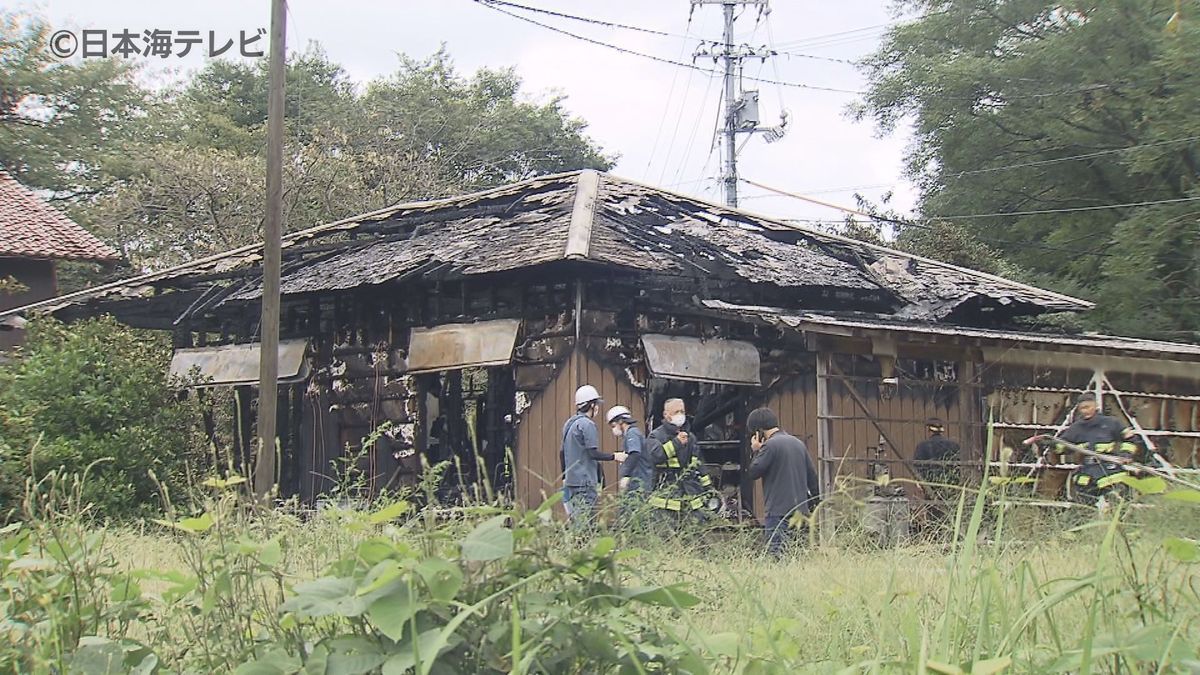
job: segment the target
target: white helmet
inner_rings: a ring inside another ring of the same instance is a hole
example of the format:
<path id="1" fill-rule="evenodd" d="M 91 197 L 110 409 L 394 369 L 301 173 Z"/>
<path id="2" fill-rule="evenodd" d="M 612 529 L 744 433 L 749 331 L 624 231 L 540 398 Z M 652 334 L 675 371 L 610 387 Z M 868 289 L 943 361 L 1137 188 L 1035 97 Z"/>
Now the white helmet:
<path id="1" fill-rule="evenodd" d="M 590 385 L 583 385 L 576 390 L 575 397 L 575 405 L 578 407 L 593 401 L 602 400 L 596 388 Z"/>
<path id="2" fill-rule="evenodd" d="M 623 417 L 632 417 L 630 410 L 623 406 L 618 406 L 613 407 L 608 410 L 605 417 L 606 422 L 610 424 Z"/>

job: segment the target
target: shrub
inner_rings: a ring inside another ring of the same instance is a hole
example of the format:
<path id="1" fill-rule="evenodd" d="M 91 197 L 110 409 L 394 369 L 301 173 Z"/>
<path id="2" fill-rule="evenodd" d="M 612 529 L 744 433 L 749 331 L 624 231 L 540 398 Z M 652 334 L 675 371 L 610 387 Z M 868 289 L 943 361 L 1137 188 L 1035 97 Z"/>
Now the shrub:
<path id="1" fill-rule="evenodd" d="M 29 340 L 12 362 L 0 368 L 0 516 L 11 518 L 29 477 L 37 482 L 49 472 L 62 467 L 75 472 L 94 464 L 83 498 L 92 504 L 93 514 L 103 517 L 128 517 L 142 512 L 158 501 L 151 470 L 167 485 L 182 483 L 188 461 L 203 457 L 196 406 L 179 398 L 166 381 L 171 346 L 162 335 L 150 335 L 121 326 L 108 317 L 66 325 L 47 318 L 30 322 Z"/>

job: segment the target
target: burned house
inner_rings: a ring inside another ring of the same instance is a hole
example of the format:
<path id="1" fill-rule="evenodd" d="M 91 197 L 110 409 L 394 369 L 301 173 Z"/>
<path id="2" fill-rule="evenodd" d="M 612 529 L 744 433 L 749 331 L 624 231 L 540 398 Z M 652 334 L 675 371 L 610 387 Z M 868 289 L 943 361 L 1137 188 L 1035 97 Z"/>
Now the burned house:
<path id="1" fill-rule="evenodd" d="M 588 382 L 653 427 L 666 397 L 685 397 L 711 471 L 734 512 L 754 512 L 761 499 L 744 471 L 750 452 L 741 426 L 749 409 L 766 404 L 779 411 L 783 426 L 808 442 L 827 488 L 839 476 L 863 476 L 870 462 L 891 463 L 894 475 L 912 476 L 911 458 L 928 416 L 940 417 L 976 463 L 998 457 L 999 448 L 1038 430 L 1060 428 L 1076 392 L 1100 390 L 1111 413 L 1124 411 L 1179 464 L 1194 464 L 1200 432 L 1200 347 L 1093 335 L 1058 335 L 1021 328 L 1042 314 L 1088 311 L 1088 302 L 1021 283 L 704 202 L 592 170 L 541 177 L 468 195 L 404 204 L 290 234 L 283 241 L 279 424 L 282 492 L 312 502 L 332 487 L 338 458 L 353 457 L 371 492 L 413 483 L 424 464 L 453 461 L 461 490 L 485 484 L 531 506 L 559 487 L 561 424 L 571 414 L 573 389 Z M 204 375 L 204 385 L 238 390 L 239 441 L 245 452 L 254 433 L 253 390 L 257 379 L 261 246 L 249 246 L 34 306 L 68 319 L 106 312 L 132 326 L 173 332 L 177 351 L 172 370 Z M 989 417 L 1001 432 L 991 448 L 984 447 Z M 362 449 L 361 441 L 386 424 L 386 432 Z M 603 433 L 606 451 L 617 440 Z"/>

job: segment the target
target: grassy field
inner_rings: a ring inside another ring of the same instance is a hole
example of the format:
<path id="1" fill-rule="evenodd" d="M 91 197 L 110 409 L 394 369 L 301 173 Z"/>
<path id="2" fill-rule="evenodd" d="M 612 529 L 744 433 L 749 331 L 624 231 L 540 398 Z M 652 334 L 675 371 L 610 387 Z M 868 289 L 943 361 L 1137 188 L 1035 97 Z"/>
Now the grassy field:
<path id="1" fill-rule="evenodd" d="M 5 531 L 4 570 L 6 648 L 0 666 L 12 672 L 240 672 L 249 673 L 556 672 L 930 672 L 1200 672 L 1200 599 L 1195 566 L 1199 513 L 1189 494 L 1151 495 L 1102 515 L 1082 509 L 1052 516 L 990 494 L 964 505 L 959 526 L 924 543 L 880 550 L 852 528 L 810 544 L 778 561 L 762 555 L 754 533 L 703 537 L 693 532 L 577 537 L 545 517 L 479 507 L 448 523 L 399 502 L 365 512 L 332 510 L 302 517 L 284 512 L 250 515 L 230 495 L 208 498 L 203 510 L 134 526 L 98 527 L 73 516 L 69 490 L 42 503 L 39 517 Z"/>

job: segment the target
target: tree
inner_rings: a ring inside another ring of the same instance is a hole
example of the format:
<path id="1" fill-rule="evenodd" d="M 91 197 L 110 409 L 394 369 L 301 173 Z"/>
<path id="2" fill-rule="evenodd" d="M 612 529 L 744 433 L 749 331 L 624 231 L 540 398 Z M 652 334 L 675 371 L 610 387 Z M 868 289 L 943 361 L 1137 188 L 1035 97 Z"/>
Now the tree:
<path id="1" fill-rule="evenodd" d="M 30 322 L 28 340 L 17 358 L 0 368 L 0 520 L 7 518 L 23 497 L 26 477 L 36 480 L 61 467 L 73 473 L 93 467 L 84 489 L 85 499 L 93 504 L 100 517 L 127 516 L 157 507 L 158 489 L 150 471 L 167 486 L 184 487 L 188 465 L 202 475 L 207 462 L 196 405 L 178 398 L 165 377 L 171 351 L 168 337 L 149 335 L 120 326 L 110 318 L 75 323 L 69 329 L 49 318 Z"/>
<path id="2" fill-rule="evenodd" d="M 422 62 L 403 58 L 396 73 L 369 83 L 360 91 L 316 45 L 290 59 L 288 70 L 285 193 L 285 221 L 290 231 L 389 206 L 400 201 L 444 196 L 547 173 L 582 168 L 608 169 L 612 163 L 584 134 L 586 124 L 567 115 L 558 99 L 536 104 L 522 99 L 519 78 L 510 70 L 482 70 L 469 78 L 458 76 L 444 51 Z M 258 240 L 262 226 L 267 74 L 265 65 L 213 61 L 178 90 L 160 93 L 126 152 L 104 164 L 118 187 L 75 214 L 113 242 L 139 267 L 159 267 Z"/>
<path id="3" fill-rule="evenodd" d="M 39 19 L 17 14 L 0 13 L 0 165 L 28 186 L 55 191 L 55 198 L 71 199 L 94 193 L 101 185 L 100 167 L 107 155 L 118 151 L 131 121 L 136 119 L 145 101 L 145 92 L 134 81 L 134 68 L 120 59 L 96 59 L 77 63 L 56 58 L 46 46 L 51 29 Z"/>
<path id="4" fill-rule="evenodd" d="M 1032 0 L 900 0 L 898 10 L 916 17 L 891 29 L 879 50 L 865 62 L 870 88 L 854 112 L 861 119 L 871 118 L 884 133 L 911 121 L 915 138 L 906 171 L 920 189 L 920 214 L 925 219 L 956 223 L 970 236 L 1036 278 L 1064 291 L 1082 293 L 1099 304 L 1089 320 L 1095 327 L 1134 334 L 1195 338 L 1200 330 L 1200 261 L 1196 253 L 1200 227 L 1200 80 L 1200 0 L 1184 1 L 1183 19 L 1167 29 L 1176 4 L 1173 0 L 1115 0 L 1050 3 Z M 1110 205 L 1164 202 L 1112 209 Z"/>

